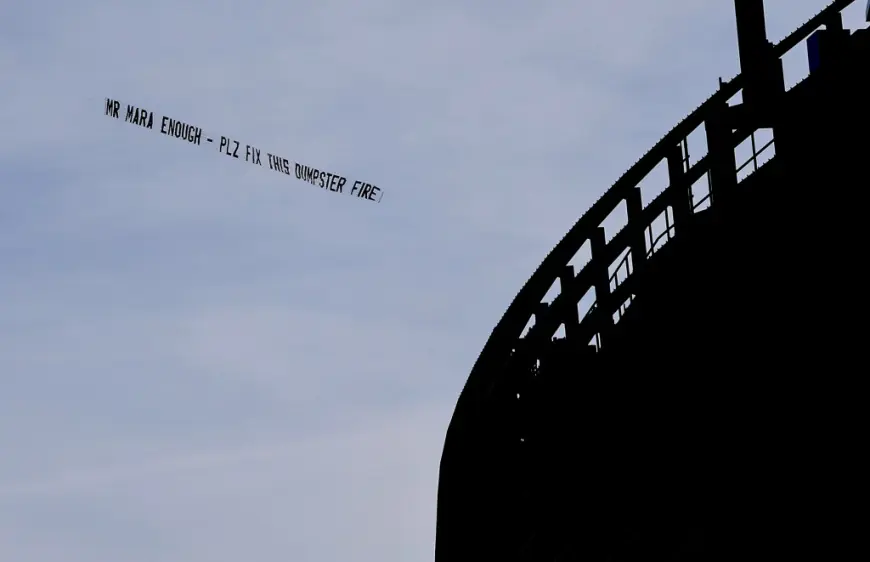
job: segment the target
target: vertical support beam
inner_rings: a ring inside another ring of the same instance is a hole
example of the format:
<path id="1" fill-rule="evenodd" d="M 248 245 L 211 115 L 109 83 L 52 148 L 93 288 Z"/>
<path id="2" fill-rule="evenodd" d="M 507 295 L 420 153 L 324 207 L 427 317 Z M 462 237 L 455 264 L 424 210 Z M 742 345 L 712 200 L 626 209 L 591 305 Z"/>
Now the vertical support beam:
<path id="1" fill-rule="evenodd" d="M 630 246 L 631 248 L 631 261 L 632 269 L 637 270 L 646 260 L 647 252 L 644 236 L 646 225 L 644 225 L 641 216 L 643 209 L 641 189 L 636 187 L 630 191 L 626 199 L 628 221 L 627 226 L 632 230 Z"/>
<path id="2" fill-rule="evenodd" d="M 572 285 L 575 275 L 573 266 L 569 265 L 564 268 L 559 277 L 560 283 L 561 293 L 568 297 L 569 307 L 566 312 L 564 322 L 565 326 L 566 338 L 570 340 L 574 337 L 579 326 L 579 315 L 577 303 L 574 300 L 572 292 Z M 583 342 L 578 346 L 587 343 Z"/>
<path id="3" fill-rule="evenodd" d="M 608 270 L 609 264 L 604 260 L 600 259 L 596 260 L 596 256 L 601 256 L 605 251 L 606 245 L 605 231 L 603 227 L 598 227 L 594 230 L 590 239 L 591 251 L 591 261 L 590 265 L 594 265 L 596 268 L 594 275 L 594 285 L 596 296 L 596 306 L 599 310 L 597 314 L 601 317 L 601 330 L 603 331 L 609 326 L 613 325 L 613 317 L 610 311 L 610 284 Z"/>
<path id="4" fill-rule="evenodd" d="M 545 371 L 552 357 L 553 345 L 552 337 L 547 339 L 541 347 L 530 348 L 526 351 L 532 354 L 540 363 L 540 368 Z M 552 307 L 549 303 L 542 302 L 537 305 L 534 314 L 534 320 L 535 324 L 543 320 L 543 316 L 549 312 Z"/>
<path id="5" fill-rule="evenodd" d="M 705 122 L 705 126 L 708 151 L 710 182 L 710 193 L 711 205 L 718 205 L 726 202 L 728 198 L 734 191 L 737 185 L 736 160 L 733 143 L 733 133 L 728 114 L 727 102 L 723 102 L 718 106 L 712 108 Z"/>
<path id="6" fill-rule="evenodd" d="M 682 150 L 680 145 L 676 145 L 669 149 L 666 157 L 669 180 L 669 197 L 673 210 L 675 234 L 681 234 L 688 226 L 693 213 L 693 202 L 683 162 Z"/>
<path id="7" fill-rule="evenodd" d="M 742 75 L 744 80 L 742 95 L 744 107 L 740 114 L 744 120 L 748 119 L 755 127 L 772 127 L 776 118 L 773 114 L 778 107 L 777 100 L 785 91 L 784 75 L 781 60 L 775 56 L 772 43 L 767 41 L 763 0 L 735 0 L 739 54 Z"/>
<path id="8" fill-rule="evenodd" d="M 822 46 L 824 30 L 817 30 L 812 33 L 806 41 L 808 60 L 809 71 L 811 75 L 815 74 L 821 67 L 822 55 Z"/>
<path id="9" fill-rule="evenodd" d="M 822 67 L 835 65 L 842 59 L 847 48 L 850 31 L 843 29 L 842 20 L 842 14 L 836 13 L 837 17 L 827 22 L 826 29 L 816 30 L 806 41 L 810 73 L 813 74 L 819 71 Z"/>
<path id="10" fill-rule="evenodd" d="M 545 302 L 540 302 L 536 307 L 533 313 L 534 315 L 534 323 L 537 324 L 542 318 L 544 314 L 546 314 L 549 309 L 549 304 Z"/>
<path id="11" fill-rule="evenodd" d="M 763 96 L 766 52 L 770 49 L 767 41 L 763 0 L 734 0 L 735 6 L 740 67 L 741 73 L 744 77 L 743 102 L 748 107 L 756 107 L 763 103 Z"/>
<path id="12" fill-rule="evenodd" d="M 825 24 L 827 30 L 838 31 L 844 31 L 843 19 L 841 10 L 831 13 L 828 19 L 826 19 Z M 868 8 L 870 8 L 870 2 L 868 2 Z"/>

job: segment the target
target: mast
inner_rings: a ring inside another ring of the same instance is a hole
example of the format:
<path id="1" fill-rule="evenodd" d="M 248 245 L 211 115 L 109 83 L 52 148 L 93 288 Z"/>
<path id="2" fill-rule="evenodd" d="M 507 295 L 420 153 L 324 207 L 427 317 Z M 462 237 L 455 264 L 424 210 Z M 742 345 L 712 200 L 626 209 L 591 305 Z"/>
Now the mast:
<path id="1" fill-rule="evenodd" d="M 770 111 L 777 96 L 785 91 L 781 61 L 774 55 L 773 44 L 767 39 L 764 6 L 763 0 L 734 0 L 740 65 L 743 79 L 742 104 L 734 107 L 736 124 L 761 118 L 766 121 L 771 120 L 774 112 Z M 757 124 L 770 127 L 772 123 Z"/>

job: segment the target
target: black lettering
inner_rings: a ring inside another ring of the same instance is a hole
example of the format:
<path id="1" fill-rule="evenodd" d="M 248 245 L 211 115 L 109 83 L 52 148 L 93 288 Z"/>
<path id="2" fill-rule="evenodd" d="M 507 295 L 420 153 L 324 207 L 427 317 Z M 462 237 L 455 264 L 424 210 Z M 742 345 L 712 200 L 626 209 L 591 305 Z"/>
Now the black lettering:
<path id="1" fill-rule="evenodd" d="M 258 165 L 262 166 L 260 158 L 260 150 L 255 148 L 255 159 L 254 163 Z"/>
<path id="2" fill-rule="evenodd" d="M 288 167 L 286 172 L 282 169 L 282 165 L 287 160 L 282 161 L 278 156 L 267 153 L 269 164 L 270 169 L 280 172 L 286 173 L 289 176 L 289 164 L 286 164 Z"/>
<path id="3" fill-rule="evenodd" d="M 313 184 L 314 182 L 314 174 L 315 170 L 313 168 L 306 166 L 305 169 L 305 177 L 306 181 Z"/>
<path id="4" fill-rule="evenodd" d="M 128 103 L 125 117 L 125 121 L 130 122 L 132 122 L 134 114 L 135 108 L 129 104 Z"/>
<path id="5" fill-rule="evenodd" d="M 134 124 L 139 125 L 146 128 L 153 129 L 153 114 L 147 110 L 138 108 L 135 108 L 132 118 L 131 122 Z M 129 115 L 129 108 L 128 110 L 128 117 Z"/>
<path id="6" fill-rule="evenodd" d="M 289 162 L 286 158 L 282 160 L 283 167 L 282 171 L 287 175 L 291 175 Z"/>
<path id="7" fill-rule="evenodd" d="M 369 183 L 365 183 L 362 189 L 358 195 L 358 197 L 365 198 L 367 198 L 372 186 Z"/>
<path id="8" fill-rule="evenodd" d="M 351 195 L 352 195 L 358 190 L 361 185 L 361 182 L 359 181 L 355 181 L 351 189 Z"/>
<path id="9" fill-rule="evenodd" d="M 345 184 L 347 180 L 346 178 L 342 177 L 338 177 L 338 183 L 336 189 L 337 193 L 342 193 L 342 189 Z"/>
<path id="10" fill-rule="evenodd" d="M 372 186 L 372 190 L 370 195 L 369 200 L 375 201 L 376 199 L 375 198 L 380 190 L 377 186 Z"/>
<path id="11" fill-rule="evenodd" d="M 303 172 L 302 167 L 299 163 L 295 163 L 295 172 L 296 176 L 299 180 L 303 178 Z"/>
<path id="12" fill-rule="evenodd" d="M 246 145 L 246 149 L 245 158 L 246 162 L 249 161 L 252 154 L 251 146 L 250 145 Z"/>
<path id="13" fill-rule="evenodd" d="M 323 188 L 324 184 L 325 174 L 318 170 L 316 172 L 316 181 L 319 182 L 319 187 Z M 316 182 L 315 185 L 317 185 Z"/>
<path id="14" fill-rule="evenodd" d="M 238 154 L 239 142 L 237 141 L 233 141 L 235 144 L 234 150 L 232 155 L 234 158 L 238 158 Z"/>
<path id="15" fill-rule="evenodd" d="M 117 119 L 119 116 L 120 102 L 111 99 L 106 97 L 106 107 L 105 111 L 107 115 Z"/>
<path id="16" fill-rule="evenodd" d="M 163 116 L 161 122 L 160 132 L 168 136 L 173 136 L 185 140 L 194 144 L 201 145 L 202 129 L 168 117 L 169 116 Z M 211 139 L 207 139 L 211 143 Z"/>
<path id="17" fill-rule="evenodd" d="M 220 144 L 219 146 L 219 150 L 223 150 L 228 144 L 228 140 L 225 136 L 221 136 Z"/>
<path id="18" fill-rule="evenodd" d="M 337 180 L 337 176 L 333 175 L 334 174 L 329 174 L 330 177 L 329 182 L 329 189 L 334 192 L 338 190 L 335 187 Z"/>

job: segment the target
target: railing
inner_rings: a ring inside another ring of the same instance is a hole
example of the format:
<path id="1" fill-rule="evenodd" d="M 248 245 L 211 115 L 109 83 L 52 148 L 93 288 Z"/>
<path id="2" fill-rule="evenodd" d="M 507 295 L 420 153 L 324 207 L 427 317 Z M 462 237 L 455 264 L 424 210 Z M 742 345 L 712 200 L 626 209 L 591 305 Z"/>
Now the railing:
<path id="1" fill-rule="evenodd" d="M 668 241 L 672 238 L 675 232 L 675 226 L 667 209 L 664 213 L 665 221 L 665 227 L 654 239 L 652 224 L 646 226 L 645 230 L 649 241 L 646 259 L 650 257 L 660 248 L 659 242 L 663 240 Z M 615 290 L 633 273 L 630 251 L 620 261 L 608 280 L 611 292 Z M 759 166 L 758 159 L 768 148 L 774 145 L 773 138 L 758 149 L 756 145 L 755 131 L 750 134 L 752 155 L 735 170 L 738 174 L 750 164 L 753 164 L 753 172 L 757 171 Z M 634 295 L 629 295 L 628 299 L 620 305 L 616 312 L 617 316 L 614 321 L 619 321 L 633 300 Z M 708 174 L 708 193 L 697 203 L 693 202 L 692 211 L 697 212 L 700 207 L 710 199 L 712 191 Z M 593 302 L 581 321 L 582 322 L 591 315 L 597 303 Z M 595 334 L 596 347 L 600 347 L 600 336 Z M 625 277 L 620 281 L 620 274 L 625 271 Z"/>
<path id="2" fill-rule="evenodd" d="M 743 88 L 743 77 L 739 75 L 728 81 L 721 82 L 718 90 L 668 133 L 595 202 L 545 258 L 515 298 L 492 333 L 472 370 L 460 400 L 483 398 L 495 385 L 493 370 L 533 367 L 537 362 L 536 353 L 564 324 L 567 337 L 601 345 L 601 335 L 621 318 L 633 298 L 628 282 L 639 264 L 647 260 L 658 248 L 680 232 L 694 213 L 705 203 L 715 204 L 720 196 L 727 197 L 730 186 L 736 185 L 736 174 L 751 164 L 758 170 L 758 156 L 774 144 L 772 140 L 756 150 L 755 129 L 722 132 L 721 117 L 733 97 Z M 855 0 L 836 0 L 772 48 L 779 59 L 822 25 L 842 23 L 840 12 Z M 643 207 L 639 185 L 661 162 L 668 162 L 669 184 L 659 195 Z M 624 228 L 607 242 L 601 225 L 624 201 L 628 209 L 628 221 Z M 709 152 L 693 164 L 689 162 L 688 137 L 703 124 L 706 130 Z M 592 258 L 575 274 L 569 262 L 587 241 L 592 247 Z M 752 156 L 738 167 L 732 151 L 748 138 L 752 141 Z M 596 300 L 582 318 L 577 318 L 577 303 L 590 289 L 595 291 Z M 709 194 L 694 203 L 691 189 L 706 174 Z M 549 303 L 541 302 L 557 280 L 562 291 Z M 652 226 L 664 213 L 666 225 L 664 231 L 653 238 Z M 612 275 L 608 275 L 610 266 L 627 250 Z M 524 338 L 521 333 L 532 323 Z"/>

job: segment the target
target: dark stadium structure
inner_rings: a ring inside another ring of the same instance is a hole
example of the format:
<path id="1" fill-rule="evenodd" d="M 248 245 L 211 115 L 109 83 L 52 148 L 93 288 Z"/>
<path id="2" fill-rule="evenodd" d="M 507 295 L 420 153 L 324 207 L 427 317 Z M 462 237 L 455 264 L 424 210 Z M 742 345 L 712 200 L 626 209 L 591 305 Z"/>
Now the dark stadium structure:
<path id="1" fill-rule="evenodd" d="M 862 194 L 870 185 L 870 30 L 845 31 L 841 13 L 853 0 L 837 0 L 776 45 L 766 39 L 763 0 L 735 0 L 741 74 L 726 83 L 647 152 L 575 223 L 529 278 L 492 332 L 461 391 L 445 440 L 439 475 L 436 562 L 700 561 L 705 560 L 868 560 L 867 481 L 870 470 L 863 454 L 867 390 L 861 385 L 867 315 L 862 280 L 870 215 Z M 811 75 L 786 89 L 781 59 L 790 49 L 806 47 Z M 639 186 L 660 163 L 667 168 L 667 187 L 650 201 L 643 201 Z M 624 204 L 629 220 L 619 232 L 606 232 L 601 224 Z M 703 126 L 707 154 L 689 154 L 688 136 Z M 569 264 L 587 243 L 592 257 L 576 270 Z M 748 162 L 739 160 L 734 149 L 751 146 Z M 758 147 L 755 138 L 767 129 L 773 140 Z M 591 293 L 595 302 L 585 311 L 577 306 Z M 559 294 L 545 301 L 553 286 Z"/>

